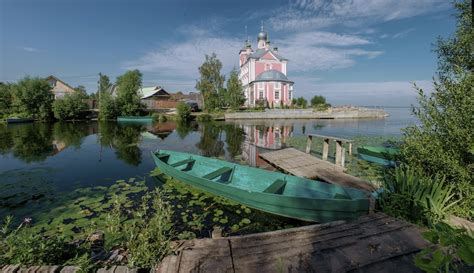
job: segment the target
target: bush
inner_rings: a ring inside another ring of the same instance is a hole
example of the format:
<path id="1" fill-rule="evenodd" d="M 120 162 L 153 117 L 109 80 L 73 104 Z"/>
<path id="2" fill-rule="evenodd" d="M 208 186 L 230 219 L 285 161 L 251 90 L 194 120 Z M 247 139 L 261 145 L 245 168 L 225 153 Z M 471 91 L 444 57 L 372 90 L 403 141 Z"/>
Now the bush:
<path id="1" fill-rule="evenodd" d="M 423 178 L 412 168 L 403 165 L 396 168 L 391 172 L 386 172 L 382 184 L 383 191 L 380 196 L 379 203 L 384 212 L 395 217 L 400 217 L 412 222 L 424 224 L 434 224 L 444 220 L 447 215 L 458 201 L 453 200 L 453 185 L 446 184 L 444 178 L 437 176 L 430 178 Z"/>
<path id="2" fill-rule="evenodd" d="M 54 99 L 50 84 L 45 79 L 25 77 L 16 84 L 12 85 L 13 102 L 13 106 L 15 113 L 22 113 L 26 116 L 43 120 L 49 119 L 52 115 L 52 106 Z"/>
<path id="3" fill-rule="evenodd" d="M 6 117 L 11 113 L 12 107 L 12 99 L 13 101 L 12 94 L 12 89 L 10 84 L 6 84 L 0 83 L 0 118 L 5 117 Z"/>
<path id="4" fill-rule="evenodd" d="M 415 265 L 426 272 L 469 272 L 468 266 L 474 266 L 474 238 L 464 229 L 459 229 L 453 228 L 444 223 L 439 223 L 430 230 L 423 233 L 423 237 L 435 245 L 423 250 L 415 256 Z"/>
<path id="5" fill-rule="evenodd" d="M 191 113 L 191 107 L 187 104 L 183 102 L 179 102 L 177 106 L 177 116 L 178 120 L 182 121 L 186 121 L 190 119 Z"/>
<path id="6" fill-rule="evenodd" d="M 72 94 L 68 94 L 62 99 L 56 99 L 53 104 L 53 109 L 54 117 L 59 120 L 71 120 L 80 118 L 83 111 L 87 110 L 87 104 L 83 100 L 83 95 L 77 91 Z"/>
<path id="7" fill-rule="evenodd" d="M 197 121 L 203 122 L 207 122 L 213 120 L 212 116 L 208 114 L 201 114 L 203 115 L 198 115 L 196 118 Z"/>
<path id="8" fill-rule="evenodd" d="M 158 189 L 144 195 L 141 200 L 140 206 L 132 210 L 128 207 L 131 201 L 127 198 L 123 199 L 116 197 L 112 210 L 106 217 L 107 230 L 110 246 L 121 246 L 127 249 L 129 253 L 128 260 L 129 265 L 134 267 L 151 268 L 159 263 L 164 257 L 170 253 L 171 247 L 171 239 L 173 235 L 172 226 L 172 210 L 168 203 L 164 202 Z M 133 221 L 126 221 L 132 214 Z"/>
<path id="9" fill-rule="evenodd" d="M 19 226 L 13 229 L 10 227 L 14 218 L 10 216 L 5 218 L 0 233 L 0 264 L 4 265 L 9 264 L 20 264 L 25 266 L 40 265 L 62 264 L 68 260 L 73 258 L 79 254 L 85 252 L 84 249 L 77 248 L 71 244 L 68 244 L 65 237 L 60 235 L 56 235 L 47 237 L 38 234 L 29 227 L 29 219 L 25 219 Z"/>
<path id="10" fill-rule="evenodd" d="M 300 98 L 294 99 L 292 100 L 292 104 L 297 107 L 302 108 L 306 108 L 308 103 L 306 99 L 302 97 L 298 97 Z"/>

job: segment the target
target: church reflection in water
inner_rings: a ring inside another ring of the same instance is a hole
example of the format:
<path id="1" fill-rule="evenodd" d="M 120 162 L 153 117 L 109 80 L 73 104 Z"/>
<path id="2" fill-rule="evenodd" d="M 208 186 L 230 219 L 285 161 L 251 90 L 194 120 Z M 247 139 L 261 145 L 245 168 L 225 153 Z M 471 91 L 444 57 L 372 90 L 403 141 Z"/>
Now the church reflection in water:
<path id="1" fill-rule="evenodd" d="M 293 126 L 289 125 L 274 123 L 275 124 L 255 125 L 241 125 L 244 131 L 246 136 L 245 140 L 242 144 L 242 159 L 248 163 L 251 166 L 267 167 L 269 165 L 259 157 L 259 153 L 263 153 L 269 150 L 277 150 L 285 147 L 287 139 L 292 136 L 293 130 Z"/>

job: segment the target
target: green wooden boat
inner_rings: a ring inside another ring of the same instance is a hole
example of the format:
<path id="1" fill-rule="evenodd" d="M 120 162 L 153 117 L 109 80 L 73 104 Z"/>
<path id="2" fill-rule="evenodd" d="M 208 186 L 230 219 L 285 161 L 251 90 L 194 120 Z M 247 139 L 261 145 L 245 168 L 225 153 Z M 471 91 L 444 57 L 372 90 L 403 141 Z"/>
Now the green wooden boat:
<path id="1" fill-rule="evenodd" d="M 117 117 L 117 119 L 118 122 L 127 122 L 144 123 L 152 123 L 153 121 L 153 117 L 149 116 L 121 116 Z"/>
<path id="2" fill-rule="evenodd" d="M 395 166 L 396 164 L 394 159 L 397 154 L 398 156 L 399 150 L 396 148 L 391 147 L 371 146 L 361 146 L 357 148 L 358 155 L 361 159 L 378 164 L 386 166 Z"/>
<path id="3" fill-rule="evenodd" d="M 158 168 L 167 175 L 173 177 L 190 185 L 219 196 L 225 197 L 253 208 L 270 213 L 291 218 L 315 222 L 325 222 L 346 219 L 354 219 L 369 212 L 369 201 L 371 194 L 360 190 L 317 181 L 232 163 L 224 161 L 191 154 L 165 150 L 160 150 L 151 154 Z"/>

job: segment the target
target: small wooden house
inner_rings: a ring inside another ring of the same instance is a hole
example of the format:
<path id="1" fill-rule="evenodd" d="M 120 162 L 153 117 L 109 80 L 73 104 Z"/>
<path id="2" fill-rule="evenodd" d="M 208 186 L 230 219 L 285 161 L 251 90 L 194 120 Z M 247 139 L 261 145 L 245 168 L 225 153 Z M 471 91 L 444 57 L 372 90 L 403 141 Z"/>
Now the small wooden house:
<path id="1" fill-rule="evenodd" d="M 59 99 L 63 98 L 66 94 L 72 94 L 76 90 L 68 84 L 56 77 L 52 75 L 50 75 L 50 76 L 46 78 L 46 80 L 52 87 L 52 91 L 55 99 Z"/>

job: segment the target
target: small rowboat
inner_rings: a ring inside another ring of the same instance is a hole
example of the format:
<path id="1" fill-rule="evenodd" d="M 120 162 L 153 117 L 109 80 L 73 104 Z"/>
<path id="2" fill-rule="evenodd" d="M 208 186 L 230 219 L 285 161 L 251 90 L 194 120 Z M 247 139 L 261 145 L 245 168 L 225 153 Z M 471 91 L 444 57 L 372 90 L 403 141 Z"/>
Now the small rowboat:
<path id="1" fill-rule="evenodd" d="M 121 116 L 117 117 L 117 119 L 118 122 L 127 122 L 144 123 L 152 123 L 153 121 L 153 117 L 149 116 Z"/>
<path id="2" fill-rule="evenodd" d="M 396 148 L 391 147 L 369 146 L 361 146 L 357 148 L 358 155 L 362 159 L 374 163 L 386 166 L 396 166 L 396 163 L 394 159 L 397 154 L 398 156 L 399 150 Z"/>
<path id="3" fill-rule="evenodd" d="M 34 119 L 30 118 L 22 118 L 15 117 L 11 118 L 7 118 L 6 121 L 8 124 L 21 123 L 30 123 L 34 121 Z"/>
<path id="4" fill-rule="evenodd" d="M 365 191 L 279 173 L 232 163 L 224 161 L 191 154 L 164 150 L 151 153 L 157 166 L 163 173 L 207 192 L 230 199 L 253 208 L 270 213 L 286 217 L 315 222 L 323 222 L 354 219 L 369 212 L 371 194 Z"/>

